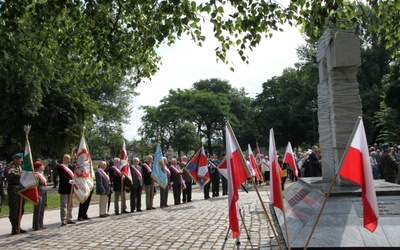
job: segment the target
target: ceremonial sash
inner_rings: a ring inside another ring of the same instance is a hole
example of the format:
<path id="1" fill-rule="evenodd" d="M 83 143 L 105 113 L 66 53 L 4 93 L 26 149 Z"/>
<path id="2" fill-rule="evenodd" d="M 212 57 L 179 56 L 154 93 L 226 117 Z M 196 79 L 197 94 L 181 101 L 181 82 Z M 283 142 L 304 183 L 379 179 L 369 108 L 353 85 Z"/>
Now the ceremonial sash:
<path id="1" fill-rule="evenodd" d="M 181 164 L 184 168 L 187 164 L 187 162 L 181 162 Z"/>
<path id="2" fill-rule="evenodd" d="M 170 177 L 171 173 L 169 169 L 165 166 L 164 169 L 168 176 Z"/>
<path id="3" fill-rule="evenodd" d="M 132 168 L 137 176 L 138 176 L 139 180 L 143 181 L 141 180 L 143 179 L 142 175 L 138 169 L 135 168 L 137 167 L 132 167 Z"/>
<path id="4" fill-rule="evenodd" d="M 41 175 L 43 174 L 39 172 L 35 172 L 35 174 L 43 183 L 45 187 L 47 186 L 47 182 L 43 175 Z"/>
<path id="5" fill-rule="evenodd" d="M 184 180 L 183 179 L 182 175 L 180 175 L 180 178 L 182 189 L 186 189 L 187 188 Z"/>
<path id="6" fill-rule="evenodd" d="M 74 175 L 73 171 L 63 164 L 59 165 L 62 167 L 65 172 L 69 175 L 71 179 L 74 179 Z"/>
<path id="7" fill-rule="evenodd" d="M 110 183 L 110 179 L 108 175 L 107 175 L 103 169 L 99 168 L 98 171 L 107 181 L 109 183 Z"/>
<path id="8" fill-rule="evenodd" d="M 172 169 L 172 171 L 173 171 L 177 174 L 181 174 L 181 173 L 175 166 L 171 165 L 170 164 L 170 169 Z"/>
<path id="9" fill-rule="evenodd" d="M 141 166 L 145 168 L 146 168 L 146 169 L 149 173 L 152 172 L 151 168 L 145 163 Z"/>
<path id="10" fill-rule="evenodd" d="M 262 162 L 266 167 L 267 171 L 270 170 L 270 167 L 267 162 Z"/>
<path id="11" fill-rule="evenodd" d="M 117 168 L 119 167 L 114 166 L 110 167 L 119 175 L 121 175 L 121 171 Z"/>

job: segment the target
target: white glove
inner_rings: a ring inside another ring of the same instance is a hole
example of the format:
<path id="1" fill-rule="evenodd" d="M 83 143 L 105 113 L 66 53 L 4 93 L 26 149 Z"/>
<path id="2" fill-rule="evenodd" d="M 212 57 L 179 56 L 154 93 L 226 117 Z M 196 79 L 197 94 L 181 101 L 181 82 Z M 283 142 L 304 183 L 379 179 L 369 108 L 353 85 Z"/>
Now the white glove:
<path id="1" fill-rule="evenodd" d="M 69 179 L 69 184 L 74 185 L 76 183 L 75 180 L 71 179 L 70 181 Z"/>

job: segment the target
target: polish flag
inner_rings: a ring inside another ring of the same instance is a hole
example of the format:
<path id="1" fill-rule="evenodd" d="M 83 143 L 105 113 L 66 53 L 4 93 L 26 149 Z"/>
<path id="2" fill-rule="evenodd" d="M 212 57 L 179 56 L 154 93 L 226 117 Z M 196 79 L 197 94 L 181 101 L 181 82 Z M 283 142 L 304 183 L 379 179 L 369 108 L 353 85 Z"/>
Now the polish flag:
<path id="1" fill-rule="evenodd" d="M 369 156 L 368 146 L 363 123 L 361 117 L 359 117 L 358 124 L 356 124 L 356 130 L 353 137 L 351 140 L 351 144 L 345 154 L 344 160 L 339 172 L 341 177 L 345 178 L 361 186 L 362 190 L 363 220 L 364 227 L 369 231 L 374 232 L 378 224 L 379 213 L 377 201 Z"/>
<path id="2" fill-rule="evenodd" d="M 288 165 L 292 166 L 292 171 L 296 178 L 298 178 L 298 173 L 293 152 L 292 147 L 290 142 L 288 142 L 288 143 L 284 158 L 283 163 L 290 164 Z"/>
<path id="3" fill-rule="evenodd" d="M 238 144 L 235 136 L 229 123 L 226 123 L 226 157 L 227 169 L 228 191 L 229 220 L 229 227 L 232 231 L 232 237 L 235 238 L 240 235 L 239 222 L 238 220 L 239 216 L 239 211 L 238 202 L 239 198 L 238 189 L 245 180 L 250 177 L 250 175 L 241 150 Z"/>
<path id="4" fill-rule="evenodd" d="M 270 177 L 270 194 L 271 204 L 274 206 L 278 208 L 283 212 L 284 212 L 283 200 L 282 196 L 281 183 L 281 169 L 278 162 L 276 149 L 273 129 L 271 127 L 270 133 L 269 144 L 269 148 L 270 172 L 271 170 Z"/>
<path id="5" fill-rule="evenodd" d="M 250 165 L 252 169 L 251 171 L 253 176 L 257 176 L 256 177 L 259 182 L 261 179 L 260 174 L 258 170 L 256 161 L 250 146 L 250 144 L 248 144 L 249 157 Z"/>

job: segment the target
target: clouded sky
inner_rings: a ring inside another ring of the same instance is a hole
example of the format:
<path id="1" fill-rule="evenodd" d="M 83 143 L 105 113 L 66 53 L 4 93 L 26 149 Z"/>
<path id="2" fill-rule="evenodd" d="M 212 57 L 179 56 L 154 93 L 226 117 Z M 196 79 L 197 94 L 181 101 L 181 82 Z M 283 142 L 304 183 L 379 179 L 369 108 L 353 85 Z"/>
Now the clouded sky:
<path id="1" fill-rule="evenodd" d="M 233 87 L 238 88 L 244 87 L 249 97 L 254 97 L 262 91 L 262 83 L 275 76 L 281 75 L 283 69 L 294 66 L 294 63 L 299 62 L 296 53 L 296 48 L 304 42 L 298 29 L 288 26 L 284 26 L 284 32 L 277 32 L 271 39 L 264 39 L 256 49 L 248 52 L 250 59 L 250 64 L 243 63 L 234 49 L 229 53 L 228 58 L 232 64 L 226 65 L 220 62 L 216 63 L 215 49 L 218 45 L 212 36 L 211 29 L 210 29 L 203 47 L 199 47 L 192 41 L 188 37 L 184 37 L 179 41 L 170 47 L 166 45 L 160 47 L 158 51 L 160 56 L 162 56 L 162 64 L 159 71 L 153 76 L 152 80 L 145 83 L 141 83 L 136 90 L 140 95 L 134 98 L 133 109 L 130 119 L 130 124 L 125 125 L 124 130 L 124 137 L 129 140 L 140 139 L 137 133 L 138 128 L 141 126 L 141 117 L 145 114 L 138 108 L 142 105 L 158 106 L 160 101 L 164 96 L 168 95 L 169 89 L 188 89 L 192 87 L 193 83 L 204 79 L 217 78 L 224 80 L 228 80 Z M 231 65 L 235 68 L 234 72 L 230 71 Z"/>

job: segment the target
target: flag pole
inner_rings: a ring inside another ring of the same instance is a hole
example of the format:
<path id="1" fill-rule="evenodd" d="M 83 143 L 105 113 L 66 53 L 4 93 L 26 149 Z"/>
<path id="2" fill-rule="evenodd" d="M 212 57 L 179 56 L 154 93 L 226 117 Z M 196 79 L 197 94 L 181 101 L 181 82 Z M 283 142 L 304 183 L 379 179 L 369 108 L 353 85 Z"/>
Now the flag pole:
<path id="1" fill-rule="evenodd" d="M 311 231 L 305 246 L 304 248 L 305 250 L 307 249 L 310 242 L 312 236 L 315 230 L 323 211 L 328 199 L 329 199 L 331 193 L 336 182 L 336 180 L 340 172 L 340 169 L 346 156 L 347 156 L 348 150 L 351 144 L 351 142 L 354 136 L 358 126 L 361 120 L 361 116 L 359 116 L 356 123 L 354 127 L 351 135 L 341 159 L 339 163 L 339 166 L 330 185 L 328 192 L 325 197 L 324 201 Z"/>
<path id="2" fill-rule="evenodd" d="M 277 241 L 279 245 L 280 250 L 282 250 L 283 249 L 280 242 L 279 238 L 276 232 L 273 224 L 269 216 L 265 206 L 261 197 L 258 190 L 257 186 L 256 186 L 253 178 L 250 178 L 254 187 L 261 204 L 262 207 L 268 221 L 272 229 L 274 236 Z M 244 159 L 243 153 L 237 141 L 236 137 L 234 137 L 233 140 L 236 145 L 236 148 L 239 150 L 241 157 L 240 156 L 243 165 L 245 166 L 248 166 L 247 165 Z M 226 122 L 227 128 L 230 130 L 231 134 L 234 134 L 231 126 L 229 122 Z M 247 176 L 251 176 L 248 168 L 247 167 L 245 168 L 246 170 Z"/>
<path id="3" fill-rule="evenodd" d="M 276 172 L 277 170 L 275 169 L 276 167 L 273 169 L 271 164 L 270 175 L 271 173 L 271 179 L 276 173 L 277 178 L 279 194 L 279 199 L 281 200 L 282 206 L 281 210 L 283 215 L 285 228 L 286 238 L 287 239 L 288 249 L 290 250 L 290 241 L 288 233 L 288 228 L 287 224 L 286 215 L 284 207 L 283 196 L 281 180 L 281 178 L 280 174 Z M 274 139 L 273 140 L 273 153 L 276 157 L 277 153 L 276 148 L 274 135 L 273 130 L 273 128 L 271 128 L 270 133 L 270 140 Z M 276 161 L 276 164 L 280 167 L 278 160 L 275 157 Z M 271 149 L 271 141 L 270 143 L 270 151 Z M 272 133 L 272 138 L 271 135 L 271 131 Z"/>

